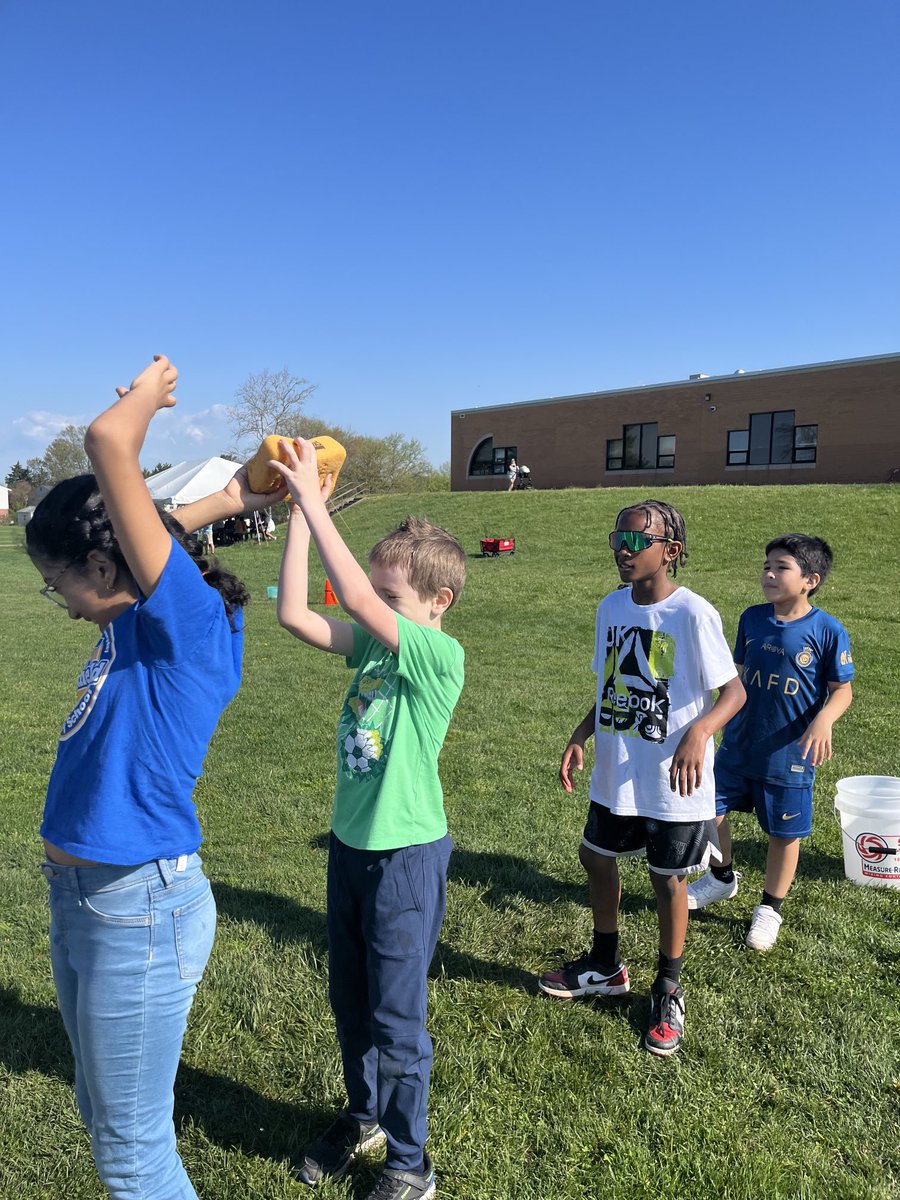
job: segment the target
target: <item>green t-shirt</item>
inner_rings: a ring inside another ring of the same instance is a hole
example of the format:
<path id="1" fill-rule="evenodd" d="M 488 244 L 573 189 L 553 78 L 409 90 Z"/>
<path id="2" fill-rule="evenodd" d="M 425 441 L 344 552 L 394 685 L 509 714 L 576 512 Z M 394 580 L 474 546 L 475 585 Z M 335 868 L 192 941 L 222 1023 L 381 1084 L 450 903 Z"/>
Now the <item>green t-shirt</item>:
<path id="1" fill-rule="evenodd" d="M 464 651 L 455 639 L 435 628 L 418 624 L 398 615 L 399 650 L 394 654 L 354 622 L 354 649 L 346 664 L 356 670 L 338 724 L 338 769 L 332 828 L 339 840 L 357 849 L 391 849 L 431 842 L 446 835 L 447 826 L 437 765 L 446 732 L 464 681 Z"/>

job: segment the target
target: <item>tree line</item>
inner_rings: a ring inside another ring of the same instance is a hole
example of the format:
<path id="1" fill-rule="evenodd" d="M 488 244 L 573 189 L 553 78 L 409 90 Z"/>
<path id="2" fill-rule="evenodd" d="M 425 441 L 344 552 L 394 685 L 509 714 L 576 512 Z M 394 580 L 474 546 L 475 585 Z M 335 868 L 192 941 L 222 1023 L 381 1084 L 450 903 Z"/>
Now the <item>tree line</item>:
<path id="1" fill-rule="evenodd" d="M 396 431 L 383 436 L 363 435 L 349 427 L 326 421 L 307 412 L 307 403 L 318 386 L 283 369 L 275 372 L 267 370 L 249 376 L 237 391 L 226 415 L 236 444 L 221 455 L 241 462 L 251 457 L 264 437 L 274 433 L 289 437 L 329 434 L 344 445 L 348 456 L 341 473 L 340 486 L 366 493 L 441 491 L 449 489 L 449 463 L 435 468 L 427 459 L 425 449 L 419 441 Z M 13 465 L 3 481 L 10 490 L 10 513 L 35 500 L 35 491 L 91 469 L 83 444 L 86 426 L 71 424 L 63 428 L 41 455 Z M 169 467 L 170 463 L 162 462 L 144 469 L 145 478 Z"/>

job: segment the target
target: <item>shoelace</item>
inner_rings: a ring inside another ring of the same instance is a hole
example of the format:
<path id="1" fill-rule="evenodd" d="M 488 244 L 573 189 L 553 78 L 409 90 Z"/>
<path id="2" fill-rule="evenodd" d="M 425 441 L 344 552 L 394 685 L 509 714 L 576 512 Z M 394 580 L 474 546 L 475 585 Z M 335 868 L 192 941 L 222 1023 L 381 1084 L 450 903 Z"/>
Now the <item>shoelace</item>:
<path id="1" fill-rule="evenodd" d="M 677 993 L 673 990 L 666 993 L 661 997 L 660 1006 L 660 1015 L 656 1027 L 661 1028 L 664 1026 L 674 1030 L 675 1026 L 671 1019 L 673 1012 L 677 1007 Z"/>

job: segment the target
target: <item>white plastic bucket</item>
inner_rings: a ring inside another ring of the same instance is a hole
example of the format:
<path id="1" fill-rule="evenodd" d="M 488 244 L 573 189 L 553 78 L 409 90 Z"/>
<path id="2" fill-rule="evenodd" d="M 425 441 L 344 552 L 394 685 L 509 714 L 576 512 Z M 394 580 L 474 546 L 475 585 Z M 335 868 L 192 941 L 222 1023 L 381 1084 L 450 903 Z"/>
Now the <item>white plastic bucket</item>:
<path id="1" fill-rule="evenodd" d="M 842 827 L 845 873 L 848 880 L 863 885 L 900 888 L 900 778 L 879 776 L 855 776 L 838 781 L 834 804 Z"/>

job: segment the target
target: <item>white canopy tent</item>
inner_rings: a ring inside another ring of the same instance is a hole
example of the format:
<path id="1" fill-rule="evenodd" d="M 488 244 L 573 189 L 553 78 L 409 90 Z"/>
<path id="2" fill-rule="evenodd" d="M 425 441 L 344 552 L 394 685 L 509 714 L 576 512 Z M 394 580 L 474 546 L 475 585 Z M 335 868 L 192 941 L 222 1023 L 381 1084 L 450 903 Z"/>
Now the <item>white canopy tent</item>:
<path id="1" fill-rule="evenodd" d="M 182 461 L 165 470 L 147 478 L 146 482 L 153 500 L 171 505 L 182 505 L 194 502 L 225 486 L 239 468 L 240 464 L 215 456 L 196 460 Z"/>

